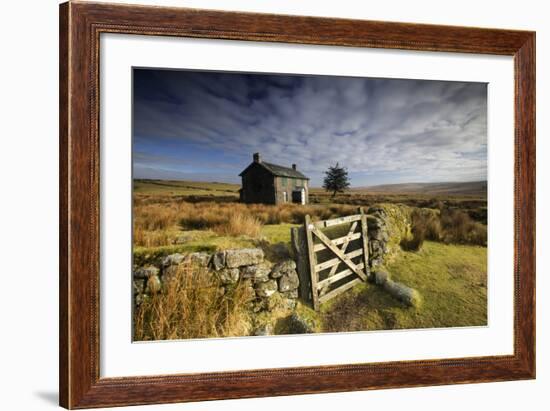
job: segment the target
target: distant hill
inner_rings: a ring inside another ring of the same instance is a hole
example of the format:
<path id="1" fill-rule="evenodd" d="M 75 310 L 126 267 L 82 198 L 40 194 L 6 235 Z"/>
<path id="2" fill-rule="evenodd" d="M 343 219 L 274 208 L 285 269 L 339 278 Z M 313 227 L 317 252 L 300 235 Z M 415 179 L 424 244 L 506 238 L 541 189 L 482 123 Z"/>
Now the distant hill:
<path id="1" fill-rule="evenodd" d="M 354 188 L 352 191 L 356 190 L 367 191 L 375 193 L 424 194 L 429 195 L 466 195 L 487 196 L 487 181 L 476 181 L 474 182 L 452 182 L 430 183 L 410 183 L 394 184 L 378 185 L 359 188 Z"/>
<path id="2" fill-rule="evenodd" d="M 133 183 L 134 193 L 143 194 L 168 195 L 201 196 L 234 196 L 238 197 L 239 184 L 235 184 L 216 182 L 204 182 L 176 180 L 133 179 Z"/>

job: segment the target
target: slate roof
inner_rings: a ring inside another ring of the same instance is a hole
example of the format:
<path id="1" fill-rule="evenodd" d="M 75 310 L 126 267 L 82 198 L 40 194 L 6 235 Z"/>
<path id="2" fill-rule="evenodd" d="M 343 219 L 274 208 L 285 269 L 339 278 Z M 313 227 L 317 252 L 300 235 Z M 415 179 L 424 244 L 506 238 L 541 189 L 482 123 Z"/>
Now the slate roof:
<path id="1" fill-rule="evenodd" d="M 264 167 L 268 171 L 273 175 L 276 176 L 304 179 L 309 180 L 309 178 L 300 172 L 291 168 L 269 163 L 262 161 L 262 162 L 250 164 L 245 170 L 238 175 L 242 176 L 253 164 L 257 164 Z"/>

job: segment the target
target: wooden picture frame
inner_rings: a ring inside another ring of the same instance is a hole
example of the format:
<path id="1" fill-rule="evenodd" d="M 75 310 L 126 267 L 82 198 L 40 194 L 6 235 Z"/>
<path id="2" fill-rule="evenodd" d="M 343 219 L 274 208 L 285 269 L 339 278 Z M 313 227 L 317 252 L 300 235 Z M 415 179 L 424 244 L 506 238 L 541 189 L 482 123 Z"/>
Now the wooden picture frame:
<path id="1" fill-rule="evenodd" d="M 60 5 L 60 352 L 60 404 L 67 408 L 83 408 L 330 392 L 527 379 L 535 378 L 535 32 L 322 18 L 211 11 L 191 9 L 70 2 Z M 99 55 L 100 33 L 110 33 L 240 40 L 446 52 L 477 53 L 513 56 L 515 76 L 515 128 L 514 351 L 514 355 L 468 358 L 307 367 L 170 375 L 146 377 L 100 378 L 99 358 Z"/>

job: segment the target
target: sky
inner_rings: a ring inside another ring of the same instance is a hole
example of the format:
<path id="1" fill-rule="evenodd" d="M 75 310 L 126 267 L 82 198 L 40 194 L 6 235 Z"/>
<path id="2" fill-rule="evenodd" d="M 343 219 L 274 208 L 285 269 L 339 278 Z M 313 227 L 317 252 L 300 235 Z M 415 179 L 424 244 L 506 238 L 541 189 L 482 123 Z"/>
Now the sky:
<path id="1" fill-rule="evenodd" d="M 170 179 L 240 183 L 239 173 L 249 165 L 255 152 L 259 152 L 265 161 L 289 167 L 294 164 L 311 179 L 311 186 L 321 186 L 324 173 L 330 165 L 338 164 L 347 168 L 352 187 L 415 182 L 446 182 L 487 180 L 487 84 L 480 83 L 347 77 L 233 73 L 146 69 L 134 69 L 133 80 L 133 178 Z"/>

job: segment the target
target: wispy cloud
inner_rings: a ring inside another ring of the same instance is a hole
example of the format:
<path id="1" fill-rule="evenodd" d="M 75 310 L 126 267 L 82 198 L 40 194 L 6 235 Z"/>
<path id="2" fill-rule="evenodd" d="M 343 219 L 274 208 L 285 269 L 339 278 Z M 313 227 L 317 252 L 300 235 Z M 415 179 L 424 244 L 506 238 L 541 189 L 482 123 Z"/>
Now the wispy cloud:
<path id="1" fill-rule="evenodd" d="M 134 175 L 138 177 L 161 178 L 188 178 L 223 181 L 238 181 L 237 175 L 250 161 L 252 152 L 261 152 L 265 159 L 282 165 L 296 163 L 302 171 L 310 176 L 314 185 L 319 185 L 324 171 L 331 164 L 338 162 L 348 168 L 354 186 L 396 182 L 465 181 L 485 179 L 487 162 L 487 93 L 485 84 L 437 81 L 247 74 L 150 70 L 138 69 L 134 74 Z"/>

